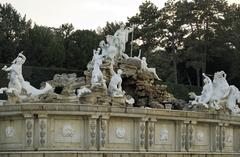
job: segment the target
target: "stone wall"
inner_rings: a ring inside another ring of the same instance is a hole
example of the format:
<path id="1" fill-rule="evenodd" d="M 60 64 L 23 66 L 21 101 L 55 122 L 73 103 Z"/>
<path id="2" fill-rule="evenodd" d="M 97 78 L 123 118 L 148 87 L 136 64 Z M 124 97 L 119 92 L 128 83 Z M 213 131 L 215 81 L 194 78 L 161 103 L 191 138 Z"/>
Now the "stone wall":
<path id="1" fill-rule="evenodd" d="M 45 151 L 40 151 L 42 152 L 15 152 L 9 153 L 11 152 L 5 153 L 1 153 L 0 151 L 0 157 L 239 157 L 239 154 L 233 153 L 193 153 L 165 152 L 159 152 L 155 153 L 149 152 L 151 153 L 145 152 L 104 152 L 100 151 L 96 152 L 87 152 L 81 151 L 83 152 L 77 151 L 73 151 L 69 152 L 63 151 L 53 151 L 49 152 Z"/>
<path id="2" fill-rule="evenodd" d="M 210 156 L 215 154 L 221 156 L 240 155 L 240 117 L 222 114 L 201 112 L 191 112 L 129 107 L 96 106 L 92 105 L 68 104 L 56 104 L 50 103 L 48 104 L 34 104 L 6 105 L 0 107 L 0 154 L 10 156 L 12 151 L 17 151 L 18 154 L 25 156 L 23 151 L 30 151 L 26 154 L 31 156 L 31 152 L 38 153 L 38 156 L 50 156 L 54 154 L 61 153 L 55 151 L 63 151 L 71 156 L 84 156 L 83 152 L 97 156 L 140 156 L 144 155 L 148 157 L 157 156 L 177 156 L 181 157 L 199 155 L 203 155 Z"/>

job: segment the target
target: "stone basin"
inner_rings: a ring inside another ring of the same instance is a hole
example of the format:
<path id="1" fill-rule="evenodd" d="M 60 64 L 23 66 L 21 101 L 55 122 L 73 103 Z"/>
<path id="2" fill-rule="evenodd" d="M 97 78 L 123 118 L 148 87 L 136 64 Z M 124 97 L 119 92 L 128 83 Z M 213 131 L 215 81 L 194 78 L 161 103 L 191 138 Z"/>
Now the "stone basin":
<path id="1" fill-rule="evenodd" d="M 159 156 L 162 154 L 166 156 L 175 154 L 179 157 L 186 155 L 202 154 L 209 155 L 234 155 L 239 156 L 240 144 L 240 117 L 231 115 L 221 114 L 214 112 L 195 112 L 145 108 L 107 106 L 73 103 L 25 103 L 27 104 L 8 105 L 0 106 L 0 155 L 8 155 L 13 153 L 13 151 L 17 154 L 37 154 L 41 156 L 48 154 L 76 154 L 83 154 L 93 154 L 100 156 L 108 156 L 108 154 L 113 154 L 133 156 L 140 153 L 149 156 L 158 154 Z"/>

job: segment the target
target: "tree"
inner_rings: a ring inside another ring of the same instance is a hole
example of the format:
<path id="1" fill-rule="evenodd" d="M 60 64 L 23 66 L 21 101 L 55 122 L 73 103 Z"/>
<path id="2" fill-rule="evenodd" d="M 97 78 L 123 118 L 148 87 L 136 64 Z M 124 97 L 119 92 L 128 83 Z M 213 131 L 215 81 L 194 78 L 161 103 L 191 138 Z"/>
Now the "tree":
<path id="1" fill-rule="evenodd" d="M 59 35 L 54 32 L 54 30 L 48 27 L 40 26 L 35 25 L 30 31 L 28 37 L 24 40 L 26 40 L 25 43 L 29 43 L 28 44 L 24 46 L 24 54 L 25 52 L 27 59 L 28 57 L 28 62 L 25 64 L 35 65 L 33 66 L 53 67 L 62 67 L 65 60 L 65 52 L 63 39 Z"/>
<path id="2" fill-rule="evenodd" d="M 185 55 L 186 67 L 192 67 L 196 70 L 197 80 L 197 85 L 200 86 L 201 84 L 201 73 L 206 73 L 207 65 L 209 59 L 211 59 L 212 55 L 216 54 L 215 49 L 211 47 L 216 40 L 216 32 L 219 28 L 219 23 L 224 20 L 223 16 L 227 6 L 225 0 L 200 0 L 188 1 L 184 0 L 178 2 L 177 13 L 179 17 L 179 21 L 183 21 L 182 26 L 187 32 L 184 38 L 184 45 L 187 53 Z"/>
<path id="3" fill-rule="evenodd" d="M 159 28 L 162 23 L 161 22 L 159 19 L 160 13 L 158 7 L 151 2 L 149 1 L 144 1 L 139 7 L 139 14 L 138 12 L 135 16 L 128 18 L 128 20 L 130 25 L 135 25 L 136 27 L 134 33 L 134 38 L 135 42 L 138 41 L 140 41 L 140 48 L 145 56 L 149 56 L 150 53 L 157 48 L 159 44 L 159 40 L 160 30 Z"/>
<path id="4" fill-rule="evenodd" d="M 81 70 L 85 70 L 86 67 L 88 62 L 91 60 L 93 49 L 95 49 L 97 48 L 101 38 L 95 31 L 85 30 L 75 30 L 69 37 L 69 46 L 66 52 L 66 57 L 65 64 L 69 69 L 69 67 Z"/>
<path id="5" fill-rule="evenodd" d="M 173 64 L 174 78 L 174 83 L 178 85 L 178 67 L 177 67 L 181 50 L 183 47 L 183 38 L 186 33 L 185 29 L 181 27 L 184 24 L 182 20 L 181 21 L 179 16 L 177 10 L 180 1 L 176 3 L 174 0 L 169 0 L 165 5 L 165 7 L 161 9 L 161 14 L 160 19 L 162 22 L 161 34 L 160 39 L 160 46 L 165 48 L 169 55 Z"/>
<path id="6" fill-rule="evenodd" d="M 216 38 L 221 39 L 219 45 L 221 45 L 225 47 L 225 51 L 226 53 L 219 56 L 219 59 L 223 60 L 228 63 L 224 63 L 224 65 L 228 65 L 229 66 L 224 69 L 228 69 L 228 77 L 231 82 L 236 85 L 240 86 L 240 81 L 239 83 L 240 75 L 240 64 L 239 66 L 240 53 L 240 6 L 236 4 L 231 4 L 233 5 L 228 6 L 226 11 L 224 15 L 224 21 L 223 21 L 219 24 L 220 26 L 217 32 L 216 33 Z"/>
<path id="7" fill-rule="evenodd" d="M 23 17 L 13 8 L 11 4 L 0 4 L 0 44 L 1 42 L 0 49 L 0 62 L 7 63 L 11 61 L 21 49 L 20 48 L 20 42 L 25 34 L 31 27 L 31 20 L 27 21 L 25 16 Z"/>
<path id="8" fill-rule="evenodd" d="M 102 28 L 100 28 L 99 26 L 98 31 L 97 33 L 102 36 L 103 39 L 106 35 L 113 35 L 120 27 L 120 26 L 124 24 L 123 22 L 107 22 L 105 26 Z"/>
<path id="9" fill-rule="evenodd" d="M 71 24 L 65 23 L 67 24 L 62 24 L 59 28 L 55 29 L 57 28 L 54 29 L 57 35 L 59 35 L 64 41 L 64 43 L 65 51 L 69 50 L 68 49 L 70 40 L 69 38 L 70 36 L 73 32 L 74 28 L 72 24 Z"/>
<path id="10" fill-rule="evenodd" d="M 58 29 L 55 29 L 56 32 L 60 34 L 60 37 L 61 35 L 63 39 L 65 39 L 69 38 L 69 37 L 73 31 L 74 29 L 74 28 L 72 24 L 64 23 L 66 24 L 62 24 Z"/>

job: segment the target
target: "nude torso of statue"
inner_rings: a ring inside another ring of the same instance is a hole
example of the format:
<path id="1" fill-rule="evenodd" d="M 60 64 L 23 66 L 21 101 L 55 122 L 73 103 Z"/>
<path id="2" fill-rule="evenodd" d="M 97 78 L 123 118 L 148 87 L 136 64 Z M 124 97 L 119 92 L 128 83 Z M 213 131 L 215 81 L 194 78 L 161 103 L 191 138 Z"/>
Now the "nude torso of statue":
<path id="1" fill-rule="evenodd" d="M 119 68 L 116 74 L 113 70 L 113 69 L 112 67 L 112 72 L 113 74 L 109 84 L 108 90 L 110 94 L 110 96 L 114 96 L 112 97 L 118 96 L 122 97 L 124 95 L 124 91 L 122 91 L 122 77 L 121 79 L 122 70 L 120 69 Z"/>
<path id="2" fill-rule="evenodd" d="M 127 43 L 128 39 L 128 34 L 132 32 L 133 30 L 133 28 L 124 28 L 124 26 L 121 26 L 120 29 L 117 30 L 114 34 L 114 36 L 118 38 L 120 43 L 119 42 L 120 47 L 120 51 L 123 52 L 125 52 L 125 44 Z"/>

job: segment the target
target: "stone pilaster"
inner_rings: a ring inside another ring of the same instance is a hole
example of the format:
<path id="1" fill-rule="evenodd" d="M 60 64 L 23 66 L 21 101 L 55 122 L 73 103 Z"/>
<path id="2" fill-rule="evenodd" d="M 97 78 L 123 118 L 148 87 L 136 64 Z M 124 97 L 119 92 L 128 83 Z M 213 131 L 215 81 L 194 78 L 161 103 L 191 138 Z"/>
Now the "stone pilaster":
<path id="1" fill-rule="evenodd" d="M 96 115 L 92 115 L 89 119 L 89 126 L 88 124 L 89 128 L 88 133 L 89 139 L 88 137 L 89 141 L 88 139 L 89 143 L 89 149 L 92 150 L 97 150 L 97 146 L 98 148 L 97 143 L 97 119 L 100 117 Z"/>
<path id="2" fill-rule="evenodd" d="M 33 149 L 33 145 L 34 141 L 33 142 L 34 137 L 33 139 L 34 133 L 34 118 L 32 114 L 26 114 L 24 115 L 25 121 L 25 147 L 29 149 Z"/>
<path id="3" fill-rule="evenodd" d="M 39 123 L 39 132 L 38 130 L 39 134 L 39 138 L 38 136 L 39 142 L 39 147 L 40 149 L 43 148 L 47 147 L 47 115 L 38 115 Z"/>
<path id="4" fill-rule="evenodd" d="M 140 151 L 146 151 L 146 145 L 145 147 L 146 141 L 146 137 L 145 139 L 146 135 L 145 133 L 146 131 L 146 122 L 148 118 L 145 117 L 140 119 L 138 124 L 138 128 L 137 128 L 139 132 L 138 133 L 138 140 L 139 138 L 138 143 L 139 152 Z"/>
<path id="5" fill-rule="evenodd" d="M 147 131 L 148 129 L 147 134 L 148 132 L 147 137 L 148 138 L 147 141 L 148 141 L 147 144 L 148 144 L 147 147 L 148 151 L 154 150 L 154 146 L 155 142 L 154 140 L 155 132 L 155 124 L 157 121 L 157 119 L 155 118 L 150 118 L 148 122 Z"/>
<path id="6" fill-rule="evenodd" d="M 197 121 L 191 121 L 188 125 L 188 127 L 187 132 L 188 130 L 187 135 L 187 151 L 191 151 L 192 149 L 192 147 L 194 143 L 193 142 L 194 128 L 194 127 L 197 123 Z"/>
<path id="7" fill-rule="evenodd" d="M 188 121 L 183 121 L 181 124 L 181 151 L 187 151 L 188 149 L 187 150 L 188 146 L 188 126 L 190 122 Z"/>
<path id="8" fill-rule="evenodd" d="M 221 139 L 221 151 L 225 151 L 224 150 L 226 146 L 227 140 L 226 137 L 227 139 L 226 135 L 227 137 L 226 132 L 225 130 L 227 126 L 228 128 L 229 124 L 228 123 L 224 123 L 222 127 L 221 128 L 221 136 L 222 134 Z"/>
<path id="9" fill-rule="evenodd" d="M 215 150 L 216 152 L 220 152 L 221 150 L 221 146 L 220 148 L 221 142 L 221 129 L 219 129 L 223 126 L 222 125 L 220 122 L 219 124 L 215 126 Z"/>
<path id="10" fill-rule="evenodd" d="M 198 122 L 194 121 L 190 121 L 186 120 L 188 121 L 183 121 L 181 125 L 181 151 L 191 151 L 191 150 L 193 143 L 193 137 L 194 125 Z"/>
<path id="11" fill-rule="evenodd" d="M 99 143 L 99 149 L 102 150 L 106 150 L 106 144 L 108 137 L 107 138 L 108 134 L 108 122 L 109 116 L 103 116 L 101 117 L 100 118 L 100 128 Z"/>
<path id="12" fill-rule="evenodd" d="M 239 138 L 240 132 L 240 126 L 235 125 L 233 128 L 233 151 L 236 152 L 240 152 L 240 136 Z"/>
<path id="13" fill-rule="evenodd" d="M 216 151 L 217 152 L 221 152 L 222 150 L 223 144 L 222 146 L 223 132 L 223 123 L 218 123 L 218 124 L 215 129 L 215 143 L 216 147 L 215 145 Z"/>
<path id="14" fill-rule="evenodd" d="M 218 123 L 218 124 L 215 129 L 215 146 L 216 150 L 214 151 L 219 152 L 225 151 L 224 150 L 226 142 L 225 135 L 225 127 L 229 125 L 225 123 Z"/>

